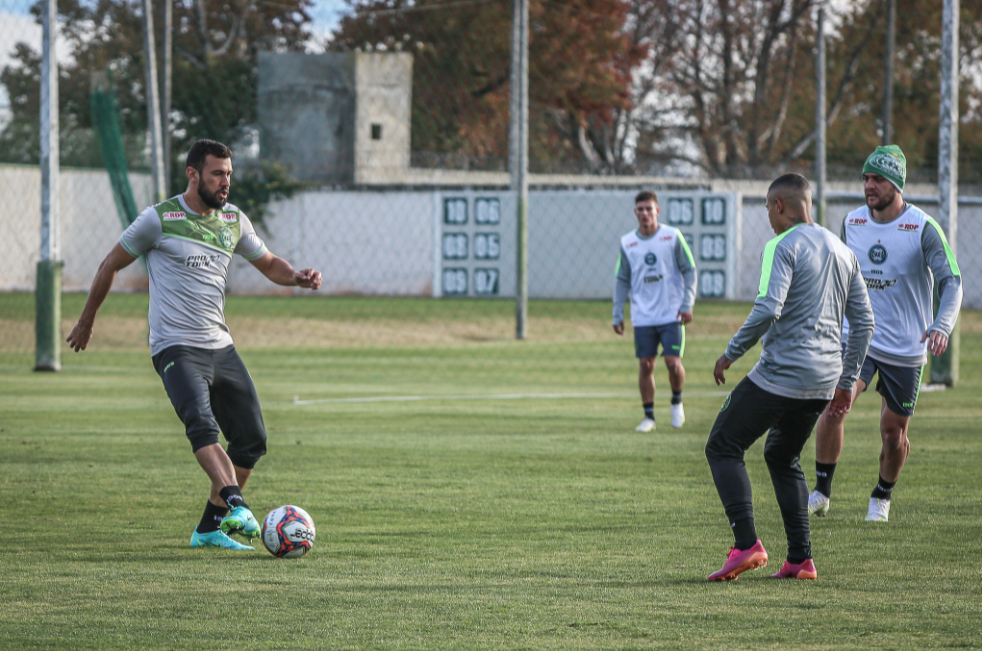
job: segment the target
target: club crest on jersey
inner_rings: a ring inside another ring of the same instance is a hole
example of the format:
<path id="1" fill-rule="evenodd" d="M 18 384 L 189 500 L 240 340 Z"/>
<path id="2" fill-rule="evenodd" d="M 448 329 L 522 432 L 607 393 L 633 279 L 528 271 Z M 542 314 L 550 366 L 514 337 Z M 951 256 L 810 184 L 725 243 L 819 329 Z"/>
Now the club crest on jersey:
<path id="1" fill-rule="evenodd" d="M 868 254 L 869 260 L 873 263 L 878 265 L 882 264 L 886 261 L 888 256 L 886 248 L 880 244 L 875 244 L 869 249 Z"/>
<path id="2" fill-rule="evenodd" d="M 224 248 L 228 250 L 232 250 L 234 246 L 234 238 L 232 233 L 230 229 L 223 226 L 219 232 L 219 239 L 221 244 Z"/>
<path id="3" fill-rule="evenodd" d="M 644 260 L 647 265 L 651 266 L 656 264 L 657 258 L 654 253 L 648 252 L 645 256 Z"/>
<path id="4" fill-rule="evenodd" d="M 186 220 L 187 216 L 185 212 L 181 211 L 182 212 L 163 212 L 162 217 L 163 221 L 169 221 Z"/>
<path id="5" fill-rule="evenodd" d="M 220 213 L 219 216 L 220 220 L 224 222 L 229 224 L 237 222 L 237 213 L 233 212 L 226 212 L 224 213 Z"/>
<path id="6" fill-rule="evenodd" d="M 898 225 L 898 231 L 909 232 L 916 232 L 920 228 L 920 224 L 902 223 Z"/>

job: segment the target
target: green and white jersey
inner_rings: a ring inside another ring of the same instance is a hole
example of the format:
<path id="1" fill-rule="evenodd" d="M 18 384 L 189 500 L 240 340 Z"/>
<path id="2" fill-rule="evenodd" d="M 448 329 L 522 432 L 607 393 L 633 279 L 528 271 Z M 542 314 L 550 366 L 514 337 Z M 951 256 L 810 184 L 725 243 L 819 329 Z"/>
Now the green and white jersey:
<path id="1" fill-rule="evenodd" d="M 868 289 L 876 323 L 868 354 L 872 359 L 899 366 L 918 367 L 926 362 L 926 342 L 920 342 L 925 331 L 936 330 L 949 336 L 957 318 L 963 295 L 959 267 L 938 223 L 916 206 L 908 205 L 895 220 L 884 223 L 874 220 L 868 207 L 862 207 L 848 214 L 843 222 L 841 238 L 857 256 Z M 934 280 L 938 280 L 940 301 L 937 317 L 933 318 L 933 290 Z M 848 331 L 848 320 L 843 329 Z"/>
<path id="2" fill-rule="evenodd" d="M 228 270 L 232 254 L 236 253 L 251 261 L 260 257 L 268 250 L 248 219 L 235 205 L 229 204 L 207 216 L 196 214 L 187 207 L 182 196 L 177 196 L 144 210 L 121 236 L 119 243 L 133 256 L 145 254 L 150 283 L 149 340 L 152 356 L 174 344 L 206 349 L 220 349 L 233 343 L 224 318 L 225 293 Z"/>
<path id="3" fill-rule="evenodd" d="M 622 236 L 620 252 L 615 273 L 616 278 L 614 295 L 613 324 L 623 323 L 625 304 L 629 293 L 631 302 L 631 321 L 634 326 L 660 326 L 678 321 L 678 312 L 692 312 L 696 294 L 696 269 L 692 254 L 683 236 L 676 228 L 660 224 L 655 232 L 650 237 L 642 237 L 636 230 Z"/>
<path id="4" fill-rule="evenodd" d="M 795 226 L 769 241 L 764 248 L 758 294 L 750 315 L 728 344 L 725 354 L 731 360 L 738 360 L 762 338 L 763 349 L 759 360 L 747 377 L 761 388 L 774 394 L 797 399 L 831 399 L 836 388 L 851 391 L 861 369 L 873 331 L 873 313 L 856 255 L 830 232 L 814 223 L 804 223 Z M 841 325 L 845 315 L 854 323 L 843 353 Z"/>

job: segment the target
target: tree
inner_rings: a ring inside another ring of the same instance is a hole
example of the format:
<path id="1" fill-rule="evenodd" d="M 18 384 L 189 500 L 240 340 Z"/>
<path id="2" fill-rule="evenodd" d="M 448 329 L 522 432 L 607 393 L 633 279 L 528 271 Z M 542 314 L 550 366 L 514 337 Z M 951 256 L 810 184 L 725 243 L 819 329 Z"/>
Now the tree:
<path id="1" fill-rule="evenodd" d="M 343 19 L 331 47 L 337 50 L 410 50 L 414 53 L 412 131 L 413 163 L 447 165 L 447 159 L 457 158 L 466 167 L 504 169 L 507 156 L 509 107 L 511 3 L 498 0 L 465 4 L 418 0 L 350 0 L 351 14 Z M 559 5 L 535 0 L 530 3 L 530 154 L 532 167 L 541 171 L 556 171 L 573 159 L 578 168 L 602 173 L 616 170 L 621 162 L 614 140 L 617 111 L 630 108 L 630 70 L 644 55 L 643 47 L 632 43 L 623 30 L 628 6 L 618 0 L 570 0 Z"/>
<path id="2" fill-rule="evenodd" d="M 256 53 L 261 50 L 300 50 L 306 46 L 309 0 L 278 0 L 272 3 L 255 0 L 176 0 L 174 7 L 173 133 L 171 158 L 201 136 L 233 142 L 242 129 L 255 123 Z M 72 53 L 72 60 L 60 68 L 60 112 L 62 136 L 62 161 L 64 165 L 101 166 L 101 153 L 91 133 L 89 94 L 91 73 L 108 70 L 115 86 L 121 124 L 131 164 L 146 168 L 143 152 L 147 120 L 146 113 L 141 4 L 139 0 L 59 0 L 62 34 Z M 6 161 L 37 163 L 39 150 L 37 145 L 40 54 L 18 43 L 15 58 L 19 65 L 7 66 L 0 75 L 10 94 L 12 118 L 0 136 L 0 150 Z M 176 174 L 175 185 L 183 186 L 184 176 Z M 39 17 L 41 2 L 31 10 Z"/>

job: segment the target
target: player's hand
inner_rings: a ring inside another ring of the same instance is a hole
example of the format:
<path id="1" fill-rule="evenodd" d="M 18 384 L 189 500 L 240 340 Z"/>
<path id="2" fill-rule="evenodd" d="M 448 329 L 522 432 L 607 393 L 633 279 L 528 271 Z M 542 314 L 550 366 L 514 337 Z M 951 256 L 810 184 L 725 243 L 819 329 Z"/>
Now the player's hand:
<path id="1" fill-rule="evenodd" d="M 728 369 L 732 364 L 734 362 L 723 354 L 716 362 L 714 370 L 714 377 L 717 385 L 725 384 L 726 380 L 725 379 L 724 371 Z"/>
<path id="2" fill-rule="evenodd" d="M 85 350 L 93 335 L 93 324 L 85 324 L 80 320 L 72 329 L 66 340 L 69 344 L 69 347 L 77 353 L 81 350 Z"/>
<path id="3" fill-rule="evenodd" d="M 840 417 L 850 412 L 854 395 L 852 391 L 846 391 L 839 388 L 836 388 L 832 399 L 827 407 L 828 415 L 834 417 Z"/>
<path id="4" fill-rule="evenodd" d="M 623 335 L 624 331 L 624 326 L 622 321 L 621 323 L 615 324 L 613 325 L 613 329 L 616 334 L 619 335 Z"/>
<path id="5" fill-rule="evenodd" d="M 679 312 L 678 317 L 679 321 L 684 325 L 690 323 L 693 318 L 693 314 L 690 310 L 689 312 Z"/>
<path id="6" fill-rule="evenodd" d="M 322 273 L 311 268 L 307 268 L 302 270 L 295 272 L 294 277 L 297 285 L 301 287 L 308 288 L 312 290 L 316 290 L 320 288 L 322 283 Z"/>
<path id="7" fill-rule="evenodd" d="M 924 333 L 920 341 L 922 343 L 928 340 L 928 350 L 932 352 L 935 356 L 939 356 L 943 354 L 947 348 L 948 342 L 948 337 L 941 332 L 936 330 Z"/>

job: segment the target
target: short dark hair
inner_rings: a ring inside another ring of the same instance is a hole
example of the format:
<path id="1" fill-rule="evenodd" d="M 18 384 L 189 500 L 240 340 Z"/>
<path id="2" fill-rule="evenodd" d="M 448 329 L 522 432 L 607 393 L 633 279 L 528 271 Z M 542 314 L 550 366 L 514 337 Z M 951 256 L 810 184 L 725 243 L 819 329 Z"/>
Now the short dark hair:
<path id="1" fill-rule="evenodd" d="M 767 192 L 769 194 L 773 191 L 778 190 L 789 191 L 803 194 L 810 191 L 810 185 L 807 179 L 803 175 L 795 173 L 787 173 L 774 180 L 770 185 Z"/>
<path id="2" fill-rule="evenodd" d="M 203 169 L 207 156 L 211 155 L 221 159 L 228 159 L 232 157 L 232 152 L 227 146 L 217 141 L 206 139 L 202 139 L 195 142 L 191 147 L 187 155 L 186 162 L 186 167 L 192 167 L 200 173 Z"/>
<path id="3" fill-rule="evenodd" d="M 655 192 L 650 190 L 643 190 L 636 195 L 634 202 L 636 204 L 641 202 L 652 201 L 658 206 L 658 201 L 657 196 Z"/>

